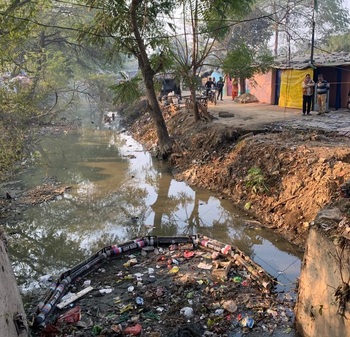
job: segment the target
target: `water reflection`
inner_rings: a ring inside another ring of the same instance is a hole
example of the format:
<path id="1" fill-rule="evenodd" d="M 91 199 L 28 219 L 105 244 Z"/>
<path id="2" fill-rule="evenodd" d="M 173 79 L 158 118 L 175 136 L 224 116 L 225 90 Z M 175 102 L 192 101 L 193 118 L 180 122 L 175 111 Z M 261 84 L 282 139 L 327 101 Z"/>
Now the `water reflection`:
<path id="1" fill-rule="evenodd" d="M 124 242 L 131 238 L 146 235 L 173 235 L 201 233 L 236 246 L 252 257 L 269 272 L 280 280 L 282 288 L 288 289 L 299 274 L 301 256 L 293 246 L 275 236 L 271 231 L 249 228 L 243 224 L 247 216 L 233 207 L 230 201 L 218 198 L 203 189 L 193 189 L 182 182 L 175 181 L 165 163 L 154 162 L 151 156 L 136 142 L 130 136 L 110 130 L 84 130 L 82 134 L 45 137 L 41 144 L 42 166 L 20 177 L 30 188 L 39 185 L 48 177 L 53 177 L 64 184 L 72 186 L 71 190 L 58 200 L 28 209 L 24 215 L 24 220 L 10 231 L 18 233 L 10 252 L 18 282 L 24 289 L 38 285 L 36 281 L 42 274 L 56 274 L 74 265 L 106 245 Z"/>

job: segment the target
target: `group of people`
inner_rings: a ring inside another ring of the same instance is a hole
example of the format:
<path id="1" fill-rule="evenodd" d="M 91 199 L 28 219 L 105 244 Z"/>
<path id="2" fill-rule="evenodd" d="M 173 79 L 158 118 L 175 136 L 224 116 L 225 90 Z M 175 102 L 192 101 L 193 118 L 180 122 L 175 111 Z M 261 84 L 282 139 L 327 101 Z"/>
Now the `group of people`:
<path id="1" fill-rule="evenodd" d="M 210 76 L 205 84 L 206 94 L 208 96 L 209 96 L 209 92 L 213 89 L 217 90 L 217 100 L 219 100 L 219 96 L 223 101 L 223 92 L 224 82 L 222 77 L 220 77 L 218 82 L 215 81 L 215 77 L 212 79 Z"/>
<path id="2" fill-rule="evenodd" d="M 316 90 L 318 109 L 318 115 L 324 115 L 327 111 L 326 112 L 327 93 L 329 89 L 329 83 L 324 79 L 322 74 L 318 74 L 318 81 L 315 83 L 311 78 L 310 74 L 307 74 L 303 82 L 302 81 L 303 98 L 302 111 L 303 115 L 310 115 L 314 93 L 314 90 Z M 217 100 L 223 100 L 223 92 L 224 82 L 222 76 L 217 83 L 214 78 L 209 77 L 205 84 L 206 94 L 208 96 L 210 91 L 213 89 L 217 90 Z"/>
<path id="3" fill-rule="evenodd" d="M 327 93 L 329 89 L 329 83 L 324 79 L 322 74 L 318 74 L 318 80 L 316 83 L 311 79 L 310 74 L 307 74 L 302 84 L 303 94 L 303 102 L 302 111 L 303 115 L 310 115 L 312 100 L 314 93 L 314 89 L 316 90 L 318 109 L 318 115 L 323 115 L 327 112 L 326 109 Z"/>

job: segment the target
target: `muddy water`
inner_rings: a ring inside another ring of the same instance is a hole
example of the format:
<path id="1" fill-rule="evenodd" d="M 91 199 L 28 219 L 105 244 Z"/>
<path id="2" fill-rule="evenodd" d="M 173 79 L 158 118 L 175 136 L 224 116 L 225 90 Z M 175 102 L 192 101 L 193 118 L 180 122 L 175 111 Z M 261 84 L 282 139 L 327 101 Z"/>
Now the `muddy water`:
<path id="1" fill-rule="evenodd" d="M 92 130 L 86 128 L 79 134 L 68 134 L 60 136 L 45 136 L 37 151 L 41 153 L 40 166 L 18 178 L 29 187 L 34 187 L 46 181 L 57 181 L 65 185 L 70 185 L 71 189 L 56 201 L 29 208 L 23 215 L 23 220 L 10 230 L 15 233 L 10 252 L 18 282 L 24 292 L 40 286 L 39 278 L 44 275 L 57 275 L 79 262 L 106 245 L 124 242 L 131 238 L 147 235 L 177 235 L 201 233 L 224 242 L 237 246 L 279 280 L 279 290 L 288 291 L 293 288 L 300 271 L 301 255 L 295 247 L 275 235 L 271 231 L 246 225 L 249 217 L 237 209 L 227 200 L 219 198 L 208 191 L 189 187 L 185 183 L 176 181 L 172 177 L 168 165 L 157 161 L 127 134 L 111 129 Z"/>

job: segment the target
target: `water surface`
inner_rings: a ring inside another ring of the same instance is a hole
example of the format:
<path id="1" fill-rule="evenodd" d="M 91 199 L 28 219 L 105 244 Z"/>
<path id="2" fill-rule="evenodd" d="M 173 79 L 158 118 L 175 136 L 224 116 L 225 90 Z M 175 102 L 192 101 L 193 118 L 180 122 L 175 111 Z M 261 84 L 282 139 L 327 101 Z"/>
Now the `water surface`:
<path id="1" fill-rule="evenodd" d="M 134 140 L 127 134 L 109 128 L 99 129 L 84 128 L 81 133 L 50 136 L 45 136 L 37 149 L 41 153 L 40 165 L 18 177 L 29 187 L 34 187 L 46 181 L 55 180 L 65 185 L 72 186 L 70 190 L 57 200 L 29 208 L 15 228 L 11 227 L 11 231 L 16 233 L 10 252 L 18 282 L 23 292 L 39 285 L 38 279 L 43 275 L 51 274 L 55 276 L 78 263 L 103 247 L 112 244 L 121 243 L 133 238 L 148 235 L 182 235 L 201 233 L 226 243 L 236 246 L 250 256 L 267 271 L 278 279 L 280 291 L 290 291 L 300 273 L 301 254 L 296 247 L 277 236 L 270 230 L 246 226 L 248 215 L 234 207 L 230 201 L 219 198 L 209 191 L 202 189 L 189 187 L 186 183 L 174 180 L 166 163 L 158 162 Z"/>

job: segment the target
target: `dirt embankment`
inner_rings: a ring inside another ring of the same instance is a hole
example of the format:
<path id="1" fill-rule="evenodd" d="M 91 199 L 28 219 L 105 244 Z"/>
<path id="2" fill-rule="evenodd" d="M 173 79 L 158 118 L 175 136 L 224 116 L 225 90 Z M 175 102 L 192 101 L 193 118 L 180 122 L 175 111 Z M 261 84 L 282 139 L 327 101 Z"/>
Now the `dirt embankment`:
<path id="1" fill-rule="evenodd" d="M 306 232 L 320 209 L 330 202 L 338 199 L 341 193 L 341 187 L 350 177 L 350 155 L 349 138 L 332 133 L 321 131 L 286 130 L 278 132 L 268 132 L 265 127 L 254 132 L 218 123 L 194 122 L 193 116 L 183 109 L 165 117 L 169 131 L 175 142 L 175 151 L 171 158 L 176 179 L 185 181 L 192 185 L 204 187 L 231 199 L 234 203 L 254 214 L 263 226 L 275 229 L 281 236 L 303 248 L 307 237 Z M 129 128 L 135 138 L 150 149 L 158 141 L 150 116 L 146 113 Z"/>

